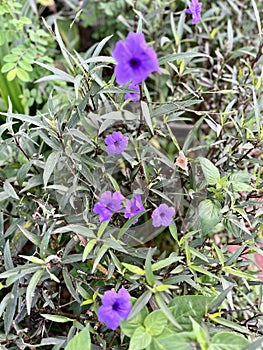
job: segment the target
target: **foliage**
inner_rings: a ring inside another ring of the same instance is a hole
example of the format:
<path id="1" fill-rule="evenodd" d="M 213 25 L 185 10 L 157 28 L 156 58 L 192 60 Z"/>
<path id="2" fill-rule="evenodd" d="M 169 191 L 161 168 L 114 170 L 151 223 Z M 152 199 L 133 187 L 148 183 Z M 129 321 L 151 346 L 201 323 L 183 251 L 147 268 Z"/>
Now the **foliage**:
<path id="1" fill-rule="evenodd" d="M 194 26 L 184 10 L 189 4 L 172 1 L 118 1 L 114 4 L 104 1 L 86 2 L 81 10 L 76 0 L 56 4 L 32 1 L 16 2 L 3 1 L 0 6 L 1 28 L 0 38 L 1 52 L 0 93 L 6 105 L 2 104 L 0 190 L 1 211 L 0 216 L 0 349 L 95 349 L 163 350 L 175 347 L 182 350 L 260 349 L 262 344 L 262 214 L 262 53 L 261 2 L 202 2 L 202 21 Z M 142 83 L 139 102 L 133 103 L 123 98 L 131 91 L 127 85 L 117 86 L 113 72 L 115 61 L 111 54 L 117 40 L 136 30 L 144 33 L 146 40 L 156 50 L 162 75 L 154 74 Z M 127 320 L 122 320 L 119 330 L 113 331 L 98 321 L 98 309 L 105 290 L 126 288 L 132 296 L 133 307 Z M 127 200 L 140 193 L 145 210 L 128 219 L 118 211 L 109 220 L 101 223 L 92 209 L 104 191 L 119 191 Z M 81 40 L 80 27 L 97 26 L 86 15 L 93 6 L 97 9 L 104 9 L 107 20 L 90 41 L 99 40 L 84 51 L 76 50 Z M 151 217 L 153 210 L 163 203 L 175 208 L 176 213 L 169 227 L 153 227 Z M 120 154 L 107 154 L 105 140 L 113 131 L 120 131 L 129 139 L 127 148 Z M 180 150 L 188 160 L 188 172 L 175 164 Z M 44 14 L 43 24 L 33 14 L 35 10 Z M 75 42 L 71 41 L 72 33 L 79 33 Z M 44 96 L 41 91 L 44 86 L 50 92 Z"/>
<path id="2" fill-rule="evenodd" d="M 55 51 L 52 55 L 52 45 L 55 50 L 54 42 L 47 31 L 43 29 L 43 25 L 38 18 L 38 14 L 36 6 L 32 2 L 22 1 L 9 1 L 3 0 L 0 6 L 0 21 L 1 25 L 0 36 L 0 46 L 1 50 L 0 63 L 1 68 L 0 77 L 1 86 L 0 91 L 0 96 L 8 107 L 8 98 L 9 98 L 14 110 L 21 113 L 24 112 L 28 115 L 30 107 L 39 108 L 46 100 L 45 94 L 50 90 L 47 86 L 43 86 L 42 89 L 37 89 L 31 84 L 43 74 L 43 70 L 37 69 L 34 63 L 36 59 L 42 62 L 46 62 L 53 63 L 53 58 Z"/>

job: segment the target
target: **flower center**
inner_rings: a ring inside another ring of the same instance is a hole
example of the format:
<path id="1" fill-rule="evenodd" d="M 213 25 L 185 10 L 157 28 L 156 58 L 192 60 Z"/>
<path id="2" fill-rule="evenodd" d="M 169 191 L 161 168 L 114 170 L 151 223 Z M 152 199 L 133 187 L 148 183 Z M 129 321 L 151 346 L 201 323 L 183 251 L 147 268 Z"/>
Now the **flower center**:
<path id="1" fill-rule="evenodd" d="M 163 212 L 162 213 L 161 211 L 160 216 L 162 219 L 165 217 L 165 213 Z"/>
<path id="2" fill-rule="evenodd" d="M 116 302 L 115 302 L 112 307 L 112 308 L 114 311 L 118 311 L 119 307 L 118 303 Z"/>
<path id="3" fill-rule="evenodd" d="M 133 68 L 137 68 L 140 64 L 140 60 L 136 58 L 132 58 L 129 63 L 131 64 L 129 65 Z"/>

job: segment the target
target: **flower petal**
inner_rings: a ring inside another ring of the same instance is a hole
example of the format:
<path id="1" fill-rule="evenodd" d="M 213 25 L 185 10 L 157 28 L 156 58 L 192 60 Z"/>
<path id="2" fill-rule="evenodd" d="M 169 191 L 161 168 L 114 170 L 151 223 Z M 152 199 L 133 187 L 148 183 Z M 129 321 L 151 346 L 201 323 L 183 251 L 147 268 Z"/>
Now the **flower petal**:
<path id="1" fill-rule="evenodd" d="M 101 299 L 103 305 L 107 306 L 111 306 L 116 302 L 117 298 L 117 293 L 113 290 L 109 290 L 111 291 L 106 291 Z"/>
<path id="2" fill-rule="evenodd" d="M 104 322 L 108 328 L 114 330 L 119 327 L 120 323 L 120 317 L 117 311 L 113 310 L 114 309 L 110 306 L 106 306 L 102 305 L 98 310 L 98 319 L 100 322 Z"/>

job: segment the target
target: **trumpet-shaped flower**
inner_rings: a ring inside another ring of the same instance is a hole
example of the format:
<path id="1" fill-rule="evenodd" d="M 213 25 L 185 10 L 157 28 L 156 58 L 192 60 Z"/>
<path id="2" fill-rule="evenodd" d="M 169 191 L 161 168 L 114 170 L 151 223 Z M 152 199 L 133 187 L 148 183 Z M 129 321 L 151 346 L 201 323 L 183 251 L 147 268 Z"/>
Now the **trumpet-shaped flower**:
<path id="1" fill-rule="evenodd" d="M 107 191 L 103 193 L 99 199 L 98 203 L 96 203 L 93 210 L 95 213 L 100 215 L 100 222 L 103 222 L 109 220 L 112 214 L 122 209 L 122 203 L 124 198 L 121 193 L 117 191 L 112 194 L 110 191 Z"/>
<path id="2" fill-rule="evenodd" d="M 129 292 L 125 288 L 121 288 L 117 294 L 114 290 L 106 291 L 102 299 L 102 306 L 98 310 L 98 318 L 100 322 L 104 322 L 109 329 L 115 330 L 120 324 L 121 319 L 127 319 L 128 316 L 131 310 L 132 305 L 130 300 L 131 298 Z"/>
<path id="3" fill-rule="evenodd" d="M 131 200 L 127 199 L 126 202 L 126 208 L 123 210 L 125 219 L 126 218 L 130 218 L 134 216 L 136 214 L 144 211 L 145 209 L 142 203 L 142 200 L 140 194 L 136 194 Z M 135 224 L 138 220 L 135 220 L 134 223 Z"/>
<path id="4" fill-rule="evenodd" d="M 152 72 L 156 71 L 160 74 L 160 69 L 158 63 L 157 55 L 152 47 L 147 46 L 143 33 L 136 33 L 130 32 L 127 37 L 125 42 L 121 40 L 117 42 L 115 47 L 113 51 L 113 56 L 117 63 L 114 71 L 116 78 L 117 84 L 125 84 L 132 81 L 132 84 L 139 84 L 149 76 Z"/>
<path id="5" fill-rule="evenodd" d="M 106 147 L 108 154 L 121 154 L 124 150 L 128 144 L 128 137 L 124 136 L 119 130 L 118 132 L 114 132 L 110 135 L 106 137 L 105 141 Z"/>
<path id="6" fill-rule="evenodd" d="M 175 209 L 173 207 L 169 207 L 165 204 L 162 204 L 154 210 L 151 217 L 152 217 L 152 225 L 155 227 L 165 226 L 166 227 L 170 225 L 172 221 L 172 217 L 173 217 L 175 213 Z"/>
<path id="7" fill-rule="evenodd" d="M 197 0 L 192 0 L 189 6 L 189 9 L 186 9 L 185 12 L 192 15 L 192 24 L 196 24 L 201 21 L 201 13 L 202 3 Z"/>
<path id="8" fill-rule="evenodd" d="M 177 166 L 184 170 L 188 176 L 188 160 L 185 156 L 183 152 L 184 151 L 180 151 L 178 157 L 177 156 L 176 161 L 174 165 L 175 167 Z"/>

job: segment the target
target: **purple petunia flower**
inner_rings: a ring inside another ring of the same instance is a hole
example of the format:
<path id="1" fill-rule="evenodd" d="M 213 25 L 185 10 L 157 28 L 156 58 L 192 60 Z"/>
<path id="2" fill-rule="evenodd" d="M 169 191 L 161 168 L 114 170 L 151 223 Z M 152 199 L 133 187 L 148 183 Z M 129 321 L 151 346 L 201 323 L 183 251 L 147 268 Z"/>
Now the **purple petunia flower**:
<path id="1" fill-rule="evenodd" d="M 124 198 L 121 193 L 117 191 L 112 194 L 110 191 L 107 191 L 103 193 L 99 199 L 98 203 L 96 203 L 93 210 L 94 212 L 95 213 L 100 215 L 100 222 L 103 222 L 109 220 L 112 214 L 122 209 L 122 203 Z"/>
<path id="2" fill-rule="evenodd" d="M 190 4 L 189 9 L 186 9 L 185 12 L 192 15 L 192 24 L 196 24 L 201 21 L 201 13 L 202 3 L 197 0 L 192 0 Z"/>
<path id="3" fill-rule="evenodd" d="M 138 102 L 140 99 L 140 90 L 138 85 L 134 84 L 130 84 L 129 87 L 129 88 L 137 91 L 138 92 L 134 92 L 125 94 L 125 95 L 124 99 L 126 100 L 130 98 L 132 99 L 132 102 Z"/>
<path id="4" fill-rule="evenodd" d="M 161 74 L 156 53 L 152 47 L 148 47 L 145 41 L 144 35 L 141 33 L 136 33 L 130 32 L 127 37 L 125 42 L 121 40 L 117 42 L 115 47 L 113 51 L 113 56 L 117 62 L 114 72 L 116 77 L 117 84 L 123 84 L 127 83 L 131 81 L 134 84 L 139 84 L 149 76 L 152 72 L 156 71 Z"/>
<path id="5" fill-rule="evenodd" d="M 130 218 L 134 216 L 136 214 L 144 211 L 145 209 L 142 203 L 141 195 L 140 194 L 136 194 L 131 200 L 127 199 L 126 200 L 126 208 L 123 210 L 125 219 L 126 218 Z M 138 219 L 134 221 L 134 225 L 138 220 Z"/>
<path id="6" fill-rule="evenodd" d="M 117 294 L 114 290 L 106 291 L 104 295 L 101 300 L 102 300 L 102 306 L 99 307 L 98 312 L 98 318 L 100 322 L 104 322 L 109 329 L 115 330 L 120 324 L 121 318 L 126 320 L 131 310 L 132 305 L 130 300 L 131 298 L 129 292 L 125 288 L 121 288 Z"/>
<path id="7" fill-rule="evenodd" d="M 114 132 L 110 135 L 106 137 L 105 141 L 106 147 L 108 154 L 121 154 L 124 150 L 125 148 L 128 144 L 128 137 L 124 136 L 119 130 L 118 132 Z"/>
<path id="8" fill-rule="evenodd" d="M 151 217 L 152 217 L 152 225 L 155 227 L 165 226 L 165 227 L 170 225 L 172 221 L 172 218 L 175 213 L 175 209 L 172 207 L 168 207 L 166 204 L 162 204 L 154 210 Z"/>

